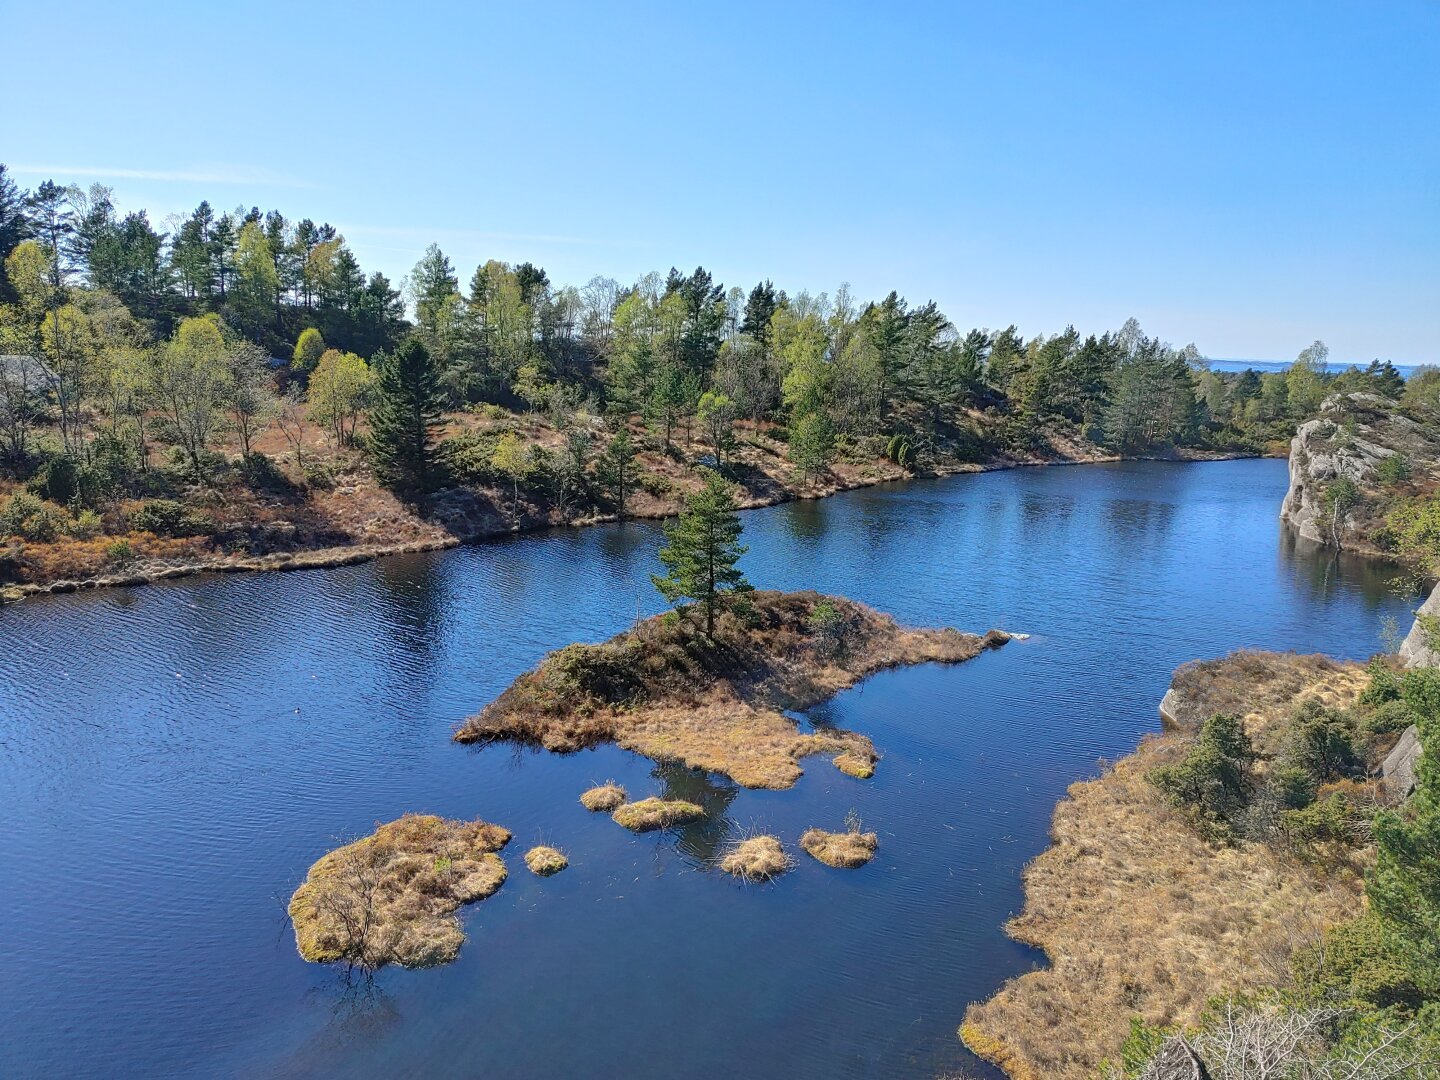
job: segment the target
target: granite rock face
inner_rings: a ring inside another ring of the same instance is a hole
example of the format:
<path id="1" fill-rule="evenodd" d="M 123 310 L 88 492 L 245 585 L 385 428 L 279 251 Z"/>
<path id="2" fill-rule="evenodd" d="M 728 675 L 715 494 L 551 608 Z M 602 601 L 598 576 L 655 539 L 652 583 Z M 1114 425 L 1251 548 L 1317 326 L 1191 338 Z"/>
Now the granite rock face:
<path id="1" fill-rule="evenodd" d="M 1319 416 L 1300 425 L 1292 441 L 1289 458 L 1289 485 L 1279 517 L 1302 539 L 1343 549 L 1371 549 L 1367 520 L 1359 505 L 1338 513 L 1326 504 L 1326 494 L 1341 478 L 1351 481 L 1363 497 L 1379 487 L 1379 463 L 1400 454 L 1414 471 L 1429 472 L 1440 459 L 1440 431 L 1407 415 L 1396 401 L 1371 393 L 1337 394 L 1325 400 Z"/>

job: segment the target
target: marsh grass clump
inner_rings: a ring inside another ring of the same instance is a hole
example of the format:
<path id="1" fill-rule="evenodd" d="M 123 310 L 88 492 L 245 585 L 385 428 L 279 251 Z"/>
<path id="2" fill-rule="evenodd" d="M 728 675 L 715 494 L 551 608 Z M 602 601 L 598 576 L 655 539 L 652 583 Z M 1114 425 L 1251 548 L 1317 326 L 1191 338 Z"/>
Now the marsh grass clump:
<path id="1" fill-rule="evenodd" d="M 720 868 L 731 875 L 751 883 L 769 881 L 791 869 L 795 863 L 774 835 L 756 835 L 735 842 L 719 862 Z"/>
<path id="2" fill-rule="evenodd" d="M 686 824 L 700 819 L 704 814 L 703 808 L 697 804 L 681 800 L 664 800 L 654 796 L 646 799 L 620 806 L 612 814 L 613 819 L 622 826 L 635 832 L 646 832 Z"/>
<path id="3" fill-rule="evenodd" d="M 566 869 L 569 864 L 568 859 L 563 852 L 551 846 L 545 845 L 537 845 L 529 850 L 524 857 L 527 868 L 538 876 L 547 877 Z"/>
<path id="4" fill-rule="evenodd" d="M 301 957 L 316 963 L 342 962 L 371 971 L 392 963 L 411 968 L 439 965 L 454 960 L 465 938 L 454 913 L 459 906 L 491 896 L 506 881 L 506 866 L 496 853 L 512 838 L 507 829 L 481 821 L 450 821 L 437 816 L 411 814 L 379 826 L 373 834 L 329 852 L 312 866 L 288 907 Z"/>
<path id="5" fill-rule="evenodd" d="M 877 757 L 873 752 L 861 748 L 844 752 L 838 755 L 833 759 L 833 763 L 838 770 L 847 775 L 859 779 L 868 779 L 874 776 Z"/>
<path id="6" fill-rule="evenodd" d="M 588 811 L 611 813 L 626 802 L 628 794 L 624 787 L 612 781 L 608 781 L 589 789 L 580 795 L 580 802 Z"/>
<path id="7" fill-rule="evenodd" d="M 805 852 L 826 865 L 837 868 L 858 868 L 870 862 L 878 847 L 878 835 L 874 832 L 861 832 L 857 820 L 852 827 L 843 832 L 830 832 L 816 828 L 808 829 L 800 838 L 800 846 Z"/>

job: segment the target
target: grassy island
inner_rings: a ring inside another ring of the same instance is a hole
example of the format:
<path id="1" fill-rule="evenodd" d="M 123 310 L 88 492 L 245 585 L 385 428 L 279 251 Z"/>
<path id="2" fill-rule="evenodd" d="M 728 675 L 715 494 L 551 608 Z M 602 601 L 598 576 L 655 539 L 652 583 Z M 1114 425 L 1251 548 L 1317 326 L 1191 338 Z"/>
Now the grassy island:
<path id="1" fill-rule="evenodd" d="M 429 815 L 408 815 L 378 827 L 375 833 L 330 852 L 314 863 L 287 908 L 294 925 L 299 953 L 307 960 L 320 963 L 342 962 L 371 971 L 392 963 L 411 968 L 433 966 L 454 961 L 465 938 L 454 912 L 462 905 L 487 898 L 500 888 L 508 873 L 497 853 L 512 837 L 507 829 L 481 821 L 460 822 Z"/>
<path id="2" fill-rule="evenodd" d="M 759 592 L 749 593 L 743 604 L 729 606 L 718 616 L 713 637 L 694 621 L 676 613 L 653 617 L 599 645 L 575 644 L 551 653 L 457 731 L 455 739 L 467 743 L 512 740 L 566 753 L 610 741 L 656 760 L 673 760 L 726 775 L 747 788 L 790 788 L 801 774 L 800 758 L 824 752 L 840 756 L 850 772 L 863 763 L 872 769 L 876 751 L 864 735 L 838 730 L 803 731 L 783 711 L 810 708 L 882 669 L 926 662 L 960 663 L 1009 640 L 998 630 L 979 637 L 952 629 L 907 629 L 863 604 L 810 592 Z"/>

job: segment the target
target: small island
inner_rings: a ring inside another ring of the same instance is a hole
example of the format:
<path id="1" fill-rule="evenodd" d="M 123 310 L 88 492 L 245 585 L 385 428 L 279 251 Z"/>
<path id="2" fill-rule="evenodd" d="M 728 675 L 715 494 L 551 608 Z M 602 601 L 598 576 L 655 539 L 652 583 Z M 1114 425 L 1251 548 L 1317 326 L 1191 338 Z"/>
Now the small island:
<path id="1" fill-rule="evenodd" d="M 318 963 L 340 963 L 370 971 L 393 963 L 408 968 L 428 967 L 453 962 L 466 938 L 454 913 L 462 905 L 491 897 L 507 879 L 507 868 L 497 854 L 512 838 L 508 829 L 481 821 L 451 821 L 432 815 L 409 814 L 378 827 L 373 834 L 329 852 L 313 865 L 287 907 L 295 929 L 298 950 L 304 959 Z"/>
<path id="2" fill-rule="evenodd" d="M 1005 644 L 1011 635 L 994 629 L 981 636 L 950 629 L 908 629 L 863 604 L 814 592 L 753 591 L 736 564 L 744 553 L 733 487 L 714 473 L 670 527 L 658 556 L 670 573 L 652 579 L 667 600 L 695 602 L 648 619 L 600 644 L 574 644 L 548 654 L 536 668 L 520 676 L 493 702 L 461 725 L 454 738 L 461 743 L 512 741 L 567 753 L 609 742 L 658 761 L 674 761 L 727 776 L 746 788 L 790 788 L 802 773 L 800 758 L 829 752 L 840 771 L 860 779 L 871 777 L 878 754 L 866 736 L 832 728 L 803 733 L 787 712 L 809 709 L 882 669 L 927 662 L 958 663 Z M 599 788 L 585 797 L 602 798 Z"/>
<path id="3" fill-rule="evenodd" d="M 520 676 L 501 696 L 457 730 L 456 741 L 474 743 L 510 740 L 564 753 L 610 742 L 656 760 L 673 760 L 726 775 L 745 787 L 780 789 L 791 787 L 802 773 L 800 758 L 816 754 L 835 754 L 837 767 L 853 775 L 869 775 L 876 759 L 875 748 L 863 734 L 834 729 L 805 732 L 784 712 L 809 708 L 885 668 L 929 662 L 957 663 L 1003 644 L 1009 637 L 999 630 L 980 636 L 949 629 L 907 629 L 863 604 L 813 592 L 756 592 L 748 594 L 743 610 L 732 607 L 718 616 L 712 637 L 703 626 L 672 613 L 650 618 L 600 644 L 574 644 L 549 654 L 537 668 Z"/>

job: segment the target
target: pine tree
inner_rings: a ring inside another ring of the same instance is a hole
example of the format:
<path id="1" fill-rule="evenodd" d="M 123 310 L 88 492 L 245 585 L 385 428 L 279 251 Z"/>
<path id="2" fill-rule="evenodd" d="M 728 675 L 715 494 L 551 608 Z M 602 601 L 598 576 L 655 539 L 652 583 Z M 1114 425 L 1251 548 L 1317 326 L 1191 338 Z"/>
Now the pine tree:
<path id="1" fill-rule="evenodd" d="M 619 517 L 624 518 L 626 499 L 632 481 L 636 452 L 627 430 L 622 429 L 610 440 L 599 460 L 597 468 L 601 480 L 610 491 Z"/>
<path id="2" fill-rule="evenodd" d="M 442 399 L 436 367 L 424 345 L 412 338 L 403 343 L 393 354 L 376 356 L 375 405 L 371 412 L 370 454 L 377 479 L 388 486 L 407 491 L 425 492 L 439 481 L 439 454 L 436 442 L 442 411 Z"/>
<path id="3" fill-rule="evenodd" d="M 658 551 L 659 558 L 670 572 L 664 576 L 652 575 L 652 582 L 671 604 L 683 599 L 693 599 L 705 608 L 706 634 L 713 637 L 716 611 L 724 593 L 750 590 L 749 584 L 736 564 L 747 548 L 737 542 L 743 527 L 739 519 L 731 485 L 713 471 L 708 475 L 703 488 L 688 498 L 685 511 L 665 528 L 666 544 Z"/>

